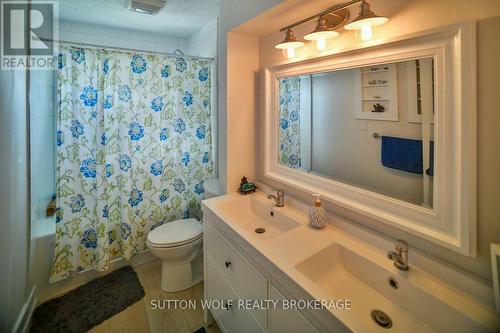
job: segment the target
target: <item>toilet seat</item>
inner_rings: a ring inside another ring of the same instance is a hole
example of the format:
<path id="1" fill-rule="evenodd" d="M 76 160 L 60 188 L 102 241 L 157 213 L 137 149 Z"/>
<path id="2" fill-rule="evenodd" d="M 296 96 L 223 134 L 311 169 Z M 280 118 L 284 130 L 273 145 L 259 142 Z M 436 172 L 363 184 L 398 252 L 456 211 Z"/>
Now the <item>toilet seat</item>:
<path id="1" fill-rule="evenodd" d="M 159 248 L 165 248 L 176 247 L 195 242 L 203 236 L 203 228 L 201 223 L 192 217 L 191 219 L 182 219 L 166 223 L 156 228 L 149 233 L 147 237 L 147 242 L 150 247 Z"/>

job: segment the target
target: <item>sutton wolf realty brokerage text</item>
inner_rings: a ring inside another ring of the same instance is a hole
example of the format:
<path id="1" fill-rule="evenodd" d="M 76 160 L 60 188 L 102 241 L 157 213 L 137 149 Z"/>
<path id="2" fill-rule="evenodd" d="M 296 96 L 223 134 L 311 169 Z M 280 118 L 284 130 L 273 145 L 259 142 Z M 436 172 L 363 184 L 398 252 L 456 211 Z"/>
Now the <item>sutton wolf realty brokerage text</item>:
<path id="1" fill-rule="evenodd" d="M 178 300 L 156 299 L 150 301 L 151 309 L 155 310 L 174 309 L 196 309 L 200 302 L 203 309 L 229 309 L 233 308 L 249 310 L 260 310 L 277 309 L 292 310 L 296 309 L 301 310 L 307 309 L 308 310 L 330 309 L 351 310 L 351 300 L 347 299 L 333 300 L 296 300 L 292 299 L 276 300 L 246 300 L 240 299 L 234 300 L 230 299 L 226 300 L 203 300 L 199 301 L 193 300 Z"/>

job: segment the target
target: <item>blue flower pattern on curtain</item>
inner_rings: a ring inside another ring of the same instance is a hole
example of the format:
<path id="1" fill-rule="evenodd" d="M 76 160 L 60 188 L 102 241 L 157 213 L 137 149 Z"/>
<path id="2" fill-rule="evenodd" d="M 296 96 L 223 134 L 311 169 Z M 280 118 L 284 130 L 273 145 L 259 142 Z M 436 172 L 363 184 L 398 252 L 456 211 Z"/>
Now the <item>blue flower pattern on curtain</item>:
<path id="1" fill-rule="evenodd" d="M 279 164 L 293 168 L 300 168 L 301 164 L 300 149 L 300 77 L 290 77 L 279 80 L 280 88 L 280 111 L 279 134 Z"/>
<path id="2" fill-rule="evenodd" d="M 56 222 L 56 251 L 51 274 L 51 281 L 56 281 L 88 269 L 107 270 L 112 261 L 121 258 L 126 259 L 147 250 L 146 239 L 148 232 L 161 224 L 180 218 L 201 217 L 200 201 L 204 192 L 203 182 L 213 175 L 210 99 L 211 95 L 210 70 L 213 61 L 146 54 L 136 54 L 100 49 L 78 49 L 64 44 L 58 57 L 58 102 L 56 144 L 57 203 Z"/>

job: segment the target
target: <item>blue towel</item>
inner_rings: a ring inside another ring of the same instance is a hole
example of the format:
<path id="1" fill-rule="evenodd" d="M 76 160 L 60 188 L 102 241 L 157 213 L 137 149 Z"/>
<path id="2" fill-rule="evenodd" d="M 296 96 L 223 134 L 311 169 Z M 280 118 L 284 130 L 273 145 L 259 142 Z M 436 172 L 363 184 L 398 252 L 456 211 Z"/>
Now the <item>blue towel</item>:
<path id="1" fill-rule="evenodd" d="M 420 140 L 416 140 L 385 136 L 382 136 L 382 144 L 381 155 L 382 165 L 387 167 L 418 174 L 423 174 L 422 141 Z M 429 175 L 433 176 L 433 142 L 430 143 L 430 168 L 426 171 Z"/>

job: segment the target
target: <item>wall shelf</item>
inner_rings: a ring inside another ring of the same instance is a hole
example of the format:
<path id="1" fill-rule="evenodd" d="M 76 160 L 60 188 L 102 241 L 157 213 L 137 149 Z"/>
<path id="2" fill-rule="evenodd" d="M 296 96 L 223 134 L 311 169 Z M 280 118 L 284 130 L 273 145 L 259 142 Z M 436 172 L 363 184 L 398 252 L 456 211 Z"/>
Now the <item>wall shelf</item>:
<path id="1" fill-rule="evenodd" d="M 361 87 L 366 88 L 370 88 L 381 87 L 388 86 L 388 84 L 376 84 L 372 85 L 364 85 Z"/>
<path id="2" fill-rule="evenodd" d="M 354 81 L 357 88 L 355 96 L 355 118 L 359 119 L 363 119 L 387 121 L 398 121 L 397 100 L 397 73 L 396 64 L 385 64 L 360 68 L 355 73 L 356 77 Z M 375 111 L 375 104 L 383 106 L 383 112 Z"/>
<path id="3" fill-rule="evenodd" d="M 390 69 L 385 69 L 371 70 L 363 69 L 361 70 L 363 74 L 377 73 L 384 72 L 388 72 L 389 70 Z"/>

